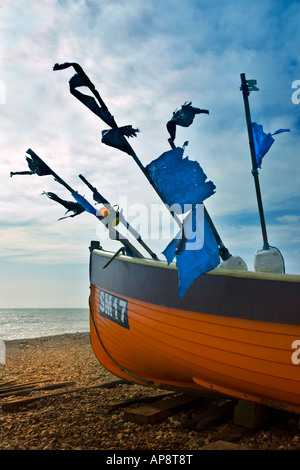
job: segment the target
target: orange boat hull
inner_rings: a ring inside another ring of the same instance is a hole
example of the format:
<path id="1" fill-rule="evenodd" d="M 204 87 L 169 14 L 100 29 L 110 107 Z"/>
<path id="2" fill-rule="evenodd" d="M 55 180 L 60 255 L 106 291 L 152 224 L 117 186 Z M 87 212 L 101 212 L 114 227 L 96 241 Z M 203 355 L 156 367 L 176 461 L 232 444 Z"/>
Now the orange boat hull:
<path id="1" fill-rule="evenodd" d="M 262 321 L 255 319 L 227 315 L 220 311 L 220 315 L 208 312 L 207 301 L 204 301 L 206 311 L 201 311 L 201 301 L 197 311 L 193 311 L 186 302 L 187 308 L 180 308 L 180 300 L 177 306 L 161 305 L 155 302 L 146 301 L 140 293 L 141 286 L 136 296 L 126 296 L 122 290 L 122 277 L 126 275 L 126 285 L 130 280 L 131 269 L 134 263 L 133 279 L 138 272 L 138 282 L 144 285 L 151 282 L 151 270 L 147 271 L 147 263 L 129 260 L 122 257 L 113 261 L 104 271 L 103 266 L 108 260 L 107 255 L 96 250 L 91 259 L 90 331 L 92 346 L 97 357 L 103 366 L 116 375 L 137 383 L 163 388 L 183 389 L 195 393 L 199 390 L 209 389 L 223 394 L 264 404 L 300 414 L 300 324 L 274 321 Z M 291 301 L 290 312 L 293 319 L 292 309 L 297 309 L 296 304 L 299 298 L 300 279 L 295 275 L 283 284 L 273 279 L 268 283 L 275 283 L 275 292 L 289 288 L 289 298 L 286 302 L 287 310 Z M 256 274 L 229 273 L 213 274 L 207 274 L 209 283 L 222 282 L 228 285 L 229 291 L 231 282 L 240 282 L 241 278 L 250 285 Z M 212 292 L 212 309 L 216 308 L 216 296 L 221 309 L 226 299 Z M 171 291 L 174 287 L 170 277 L 170 284 L 161 287 Z M 154 273 L 158 274 L 157 270 L 172 271 L 165 267 L 155 267 Z M 107 277 L 108 269 L 113 270 Z M 252 292 L 253 297 L 260 292 Z M 201 289 L 201 281 L 197 287 Z M 208 294 L 203 292 L 203 297 Z"/>

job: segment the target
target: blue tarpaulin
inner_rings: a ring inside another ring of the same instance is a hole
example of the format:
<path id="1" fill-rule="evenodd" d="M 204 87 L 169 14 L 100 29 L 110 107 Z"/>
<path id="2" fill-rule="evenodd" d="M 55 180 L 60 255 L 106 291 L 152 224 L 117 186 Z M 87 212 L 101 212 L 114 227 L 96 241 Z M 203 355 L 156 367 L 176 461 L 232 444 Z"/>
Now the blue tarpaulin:
<path id="1" fill-rule="evenodd" d="M 146 170 L 158 189 L 164 201 L 168 206 L 173 208 L 175 213 L 183 213 L 201 203 L 215 192 L 215 184 L 211 181 L 206 181 L 207 177 L 197 161 L 190 161 L 188 157 L 183 158 L 184 148 L 178 147 L 166 152 L 146 166 Z"/>
<path id="2" fill-rule="evenodd" d="M 279 129 L 272 134 L 270 133 L 266 134 L 263 130 L 263 126 L 253 121 L 252 127 L 254 143 L 256 158 L 258 168 L 261 168 L 262 160 L 266 153 L 267 153 L 274 142 L 274 138 L 271 136 L 284 132 L 290 132 L 290 129 Z"/>
<path id="3" fill-rule="evenodd" d="M 192 161 L 187 157 L 183 158 L 184 148 L 177 147 L 167 151 L 147 166 L 146 170 L 158 189 L 164 201 L 174 212 L 182 214 L 189 210 L 193 209 L 184 220 L 183 227 L 165 249 L 163 253 L 169 264 L 176 258 L 179 280 L 179 298 L 184 295 L 189 287 L 200 275 L 213 269 L 220 263 L 219 248 L 213 232 L 205 215 L 203 201 L 215 193 L 215 184 L 211 181 L 207 181 L 207 177 L 198 162 Z"/>
<path id="4" fill-rule="evenodd" d="M 180 254 L 176 255 L 176 249 L 178 245 L 178 241 L 182 235 L 182 231 L 180 231 L 164 250 L 163 253 L 169 265 L 176 256 L 176 265 L 178 270 L 179 284 L 179 297 L 181 298 L 186 292 L 192 283 L 201 275 L 215 268 L 220 263 L 219 248 L 212 230 L 208 222 L 204 212 L 199 212 L 195 214 L 198 208 L 187 216 L 184 225 L 186 240 L 185 250 Z"/>

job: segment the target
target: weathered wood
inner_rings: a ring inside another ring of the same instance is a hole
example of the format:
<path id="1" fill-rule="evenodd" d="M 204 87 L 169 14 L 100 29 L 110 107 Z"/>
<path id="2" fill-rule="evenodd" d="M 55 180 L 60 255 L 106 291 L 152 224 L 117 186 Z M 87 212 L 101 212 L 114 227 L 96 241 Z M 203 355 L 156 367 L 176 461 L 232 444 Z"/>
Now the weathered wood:
<path id="1" fill-rule="evenodd" d="M 75 382 L 64 382 L 60 383 L 56 383 L 38 387 L 31 386 L 27 388 L 15 390 L 13 390 L 4 394 L 0 395 L 0 399 L 1 398 L 9 396 L 24 396 L 36 391 L 49 390 L 71 386 L 75 385 Z"/>
<path id="2" fill-rule="evenodd" d="M 257 428 L 268 421 L 272 415 L 272 409 L 266 406 L 260 405 L 256 403 L 244 400 L 239 400 L 234 410 L 234 416 L 233 418 L 234 424 L 246 427 L 247 428 L 253 429 Z"/>
<path id="3" fill-rule="evenodd" d="M 2 389 L 2 387 L 5 387 L 12 384 L 17 382 L 16 378 L 15 380 L 11 380 L 6 382 L 1 382 L 0 385 L 0 389 Z"/>
<path id="4" fill-rule="evenodd" d="M 225 441 L 234 443 L 239 441 L 243 438 L 253 433 L 253 431 L 252 430 L 242 426 L 234 425 L 236 424 L 231 424 L 230 426 L 223 430 L 217 431 L 217 433 L 214 433 L 214 439 L 217 440 Z"/>
<path id="5" fill-rule="evenodd" d="M 16 391 L 27 388 L 32 388 L 35 386 L 33 385 L 27 385 L 23 384 L 25 385 L 20 385 L 13 387 L 8 387 L 1 389 L 0 390 L 0 398 L 7 393 L 13 392 Z"/>
<path id="6" fill-rule="evenodd" d="M 198 450 L 250 450 L 246 447 L 238 444 L 221 440 L 218 440 L 202 447 Z"/>
<path id="7" fill-rule="evenodd" d="M 207 428 L 214 425 L 218 425 L 225 422 L 226 420 L 231 419 L 233 414 L 235 402 L 226 402 L 219 406 L 212 407 L 204 411 L 197 416 L 196 420 L 195 429 L 199 431 Z"/>
<path id="8" fill-rule="evenodd" d="M 139 424 L 151 424 L 159 421 L 171 415 L 174 411 L 197 402 L 198 398 L 194 396 L 181 394 L 181 395 L 173 396 L 169 398 L 162 399 L 155 402 L 150 405 L 146 405 L 135 409 L 129 410 L 125 413 L 125 419 L 132 421 Z"/>
<path id="9" fill-rule="evenodd" d="M 16 390 L 16 391 L 27 388 L 32 387 L 35 385 L 47 382 L 50 382 L 50 379 L 46 379 L 48 380 L 44 380 L 33 382 L 22 383 L 5 387 L 1 388 L 0 386 L 0 399 L 2 394 L 10 392 Z"/>
<path id="10" fill-rule="evenodd" d="M 119 384 L 128 383 L 122 379 L 119 380 L 111 381 L 112 382 L 96 384 L 91 386 L 84 386 L 62 391 L 49 394 L 40 395 L 22 400 L 12 401 L 2 403 L 1 407 L 3 411 L 13 411 L 17 409 L 28 405 L 37 401 L 53 397 L 60 395 L 83 391 L 95 388 L 111 388 Z"/>
<path id="11" fill-rule="evenodd" d="M 174 395 L 174 393 L 170 392 L 164 394 L 153 396 L 147 396 L 132 398 L 111 402 L 109 402 L 107 406 L 110 410 L 114 410 L 138 403 L 147 403 Z"/>

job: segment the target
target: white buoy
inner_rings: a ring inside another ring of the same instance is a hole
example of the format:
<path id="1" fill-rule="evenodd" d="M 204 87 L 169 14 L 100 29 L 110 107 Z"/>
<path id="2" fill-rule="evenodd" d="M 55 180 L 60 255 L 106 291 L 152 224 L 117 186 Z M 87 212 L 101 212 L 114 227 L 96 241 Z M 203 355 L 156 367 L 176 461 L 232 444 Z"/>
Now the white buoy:
<path id="1" fill-rule="evenodd" d="M 254 257 L 254 267 L 255 271 L 262 272 L 284 273 L 285 271 L 284 260 L 280 251 L 275 247 L 270 247 L 266 249 L 265 248 L 256 251 Z"/>
<path id="2" fill-rule="evenodd" d="M 222 261 L 218 266 L 218 268 L 224 269 L 241 270 L 248 270 L 247 266 L 245 262 L 241 257 L 237 256 L 231 256 L 226 260 Z"/>

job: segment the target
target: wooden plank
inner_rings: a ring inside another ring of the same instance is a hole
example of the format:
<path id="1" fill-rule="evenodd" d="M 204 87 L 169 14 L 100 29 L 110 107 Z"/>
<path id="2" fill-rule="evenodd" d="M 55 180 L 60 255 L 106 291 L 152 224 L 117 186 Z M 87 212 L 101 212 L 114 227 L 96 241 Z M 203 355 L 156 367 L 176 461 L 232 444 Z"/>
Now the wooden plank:
<path id="1" fill-rule="evenodd" d="M 36 401 L 53 397 L 60 395 L 78 392 L 95 388 L 111 388 L 119 384 L 123 384 L 128 382 L 121 379 L 120 380 L 110 381 L 112 382 L 96 384 L 91 386 L 84 386 L 62 391 L 49 394 L 40 395 L 21 400 L 14 401 L 4 402 L 1 407 L 3 411 L 14 411 L 21 407 L 23 407 Z"/>
<path id="2" fill-rule="evenodd" d="M 187 406 L 187 405 L 191 405 L 197 402 L 198 398 L 194 396 L 182 394 L 182 395 L 173 396 L 169 398 L 162 399 L 155 402 L 150 405 L 145 405 L 141 407 L 135 409 L 129 410 L 125 412 L 125 419 L 132 421 L 139 424 L 151 424 L 159 421 L 171 415 L 174 411 Z"/>
<path id="3" fill-rule="evenodd" d="M 4 397 L 2 396 L 7 396 L 7 395 L 16 393 L 20 390 L 31 389 L 29 388 L 34 388 L 34 385 L 27 385 L 29 386 L 23 385 L 19 385 L 19 386 L 3 388 L 4 389 L 0 389 L 0 398 Z"/>
<path id="4" fill-rule="evenodd" d="M 200 448 L 198 449 L 201 450 L 249 450 L 247 447 L 234 443 L 221 440 L 218 440 Z"/>
<path id="5" fill-rule="evenodd" d="M 16 378 L 15 380 L 11 380 L 6 382 L 2 381 L 0 384 L 0 389 L 7 386 L 17 382 Z"/>
<path id="6" fill-rule="evenodd" d="M 230 426 L 226 427 L 226 429 L 222 429 L 214 433 L 214 439 L 229 442 L 235 443 L 239 441 L 243 438 L 248 436 L 254 432 L 252 430 L 245 427 L 236 425 L 232 423 L 231 422 Z"/>
<path id="7" fill-rule="evenodd" d="M 237 406 L 235 407 L 233 420 L 234 424 L 245 427 L 250 429 L 254 429 L 269 421 L 272 416 L 274 412 L 271 408 L 252 402 L 244 400 L 239 400 Z"/>
<path id="8" fill-rule="evenodd" d="M 170 392 L 164 394 L 153 396 L 147 396 L 132 398 L 111 402 L 109 402 L 107 406 L 110 410 L 114 410 L 138 403 L 147 403 L 160 399 L 174 395 L 174 393 Z"/>
<path id="9" fill-rule="evenodd" d="M 195 428 L 197 431 L 201 430 L 206 429 L 211 426 L 218 425 L 225 422 L 227 420 L 232 418 L 233 413 L 236 402 L 230 402 L 226 402 L 221 405 L 213 407 L 208 408 L 198 415 L 194 422 Z"/>
<path id="10" fill-rule="evenodd" d="M 60 383 L 56 383 L 42 386 L 38 387 L 30 386 L 30 387 L 11 391 L 0 395 L 0 398 L 11 396 L 24 396 L 36 391 L 49 390 L 57 389 L 58 388 L 62 388 L 75 385 L 75 382 L 64 382 Z"/>
<path id="11" fill-rule="evenodd" d="M 52 381 L 49 379 L 45 379 L 47 380 L 42 380 L 33 382 L 21 383 L 15 385 L 5 386 L 7 387 L 2 386 L 2 388 L 0 385 L 0 394 L 5 393 L 6 393 L 12 390 L 16 390 L 24 388 L 24 389 L 39 384 Z M 8 383 L 9 385 L 9 382 Z"/>

